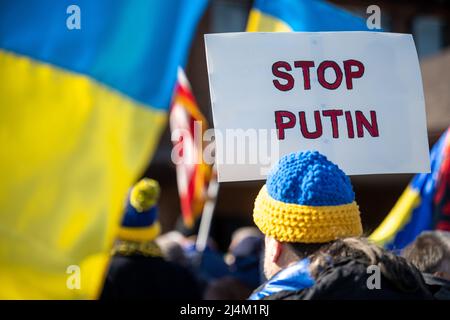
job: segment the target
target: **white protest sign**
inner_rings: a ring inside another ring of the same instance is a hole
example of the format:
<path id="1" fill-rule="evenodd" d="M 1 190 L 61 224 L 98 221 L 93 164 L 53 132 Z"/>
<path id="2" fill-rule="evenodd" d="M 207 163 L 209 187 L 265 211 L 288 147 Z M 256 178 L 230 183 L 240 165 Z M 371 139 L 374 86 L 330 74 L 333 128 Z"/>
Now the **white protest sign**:
<path id="1" fill-rule="evenodd" d="M 364 174 L 429 172 L 430 168 L 423 89 L 418 59 L 412 35 L 377 32 L 293 32 L 289 33 L 241 33 L 211 34 L 205 36 L 208 70 L 216 143 L 216 162 L 218 166 L 219 181 L 233 181 L 265 179 L 269 167 L 285 154 L 302 150 L 317 150 L 337 164 L 349 175 Z"/>

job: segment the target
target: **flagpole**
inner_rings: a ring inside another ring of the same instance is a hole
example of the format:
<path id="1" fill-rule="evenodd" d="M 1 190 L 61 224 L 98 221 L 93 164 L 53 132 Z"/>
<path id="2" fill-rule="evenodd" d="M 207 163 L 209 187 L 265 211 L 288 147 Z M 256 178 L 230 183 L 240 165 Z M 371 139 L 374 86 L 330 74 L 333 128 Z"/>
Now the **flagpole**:
<path id="1" fill-rule="evenodd" d="M 211 224 L 214 211 L 216 205 L 219 188 L 219 184 L 217 180 L 216 166 L 213 164 L 212 173 L 212 177 L 208 186 L 207 193 L 207 198 L 204 205 L 198 234 L 196 242 L 196 250 L 201 253 L 203 253 L 206 247 L 210 231 Z"/>

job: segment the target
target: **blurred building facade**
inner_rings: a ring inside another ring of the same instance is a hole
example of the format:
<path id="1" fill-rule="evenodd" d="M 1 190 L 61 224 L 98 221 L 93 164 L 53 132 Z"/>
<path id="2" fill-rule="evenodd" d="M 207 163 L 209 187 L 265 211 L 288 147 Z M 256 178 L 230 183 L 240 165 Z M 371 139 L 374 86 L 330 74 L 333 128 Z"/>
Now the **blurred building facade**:
<path id="1" fill-rule="evenodd" d="M 375 4 L 380 7 L 382 28 L 386 31 L 413 34 L 421 64 L 426 101 L 428 131 L 430 148 L 450 123 L 450 1 L 442 0 L 423 1 L 419 0 L 386 0 L 382 1 L 358 0 L 335 0 L 331 2 L 364 17 L 368 6 Z M 248 16 L 253 0 L 211 0 L 208 10 L 202 19 L 192 46 L 186 71 L 201 110 L 212 124 L 212 120 L 203 35 L 209 33 L 245 31 Z M 405 174 L 386 175 L 356 176 L 352 177 L 358 203 L 360 204 L 365 231 L 368 235 L 379 224 L 392 207 L 412 176 Z M 227 242 L 231 231 L 235 226 L 252 223 L 251 218 L 254 200 L 264 181 L 239 183 L 223 183 L 221 186 L 214 219 L 212 233 L 219 241 Z M 162 187 L 161 208 L 161 219 L 164 231 L 173 228 L 180 213 L 176 182 L 175 169 L 170 157 L 172 146 L 168 127 L 162 137 L 158 150 L 145 175 L 159 180 Z"/>

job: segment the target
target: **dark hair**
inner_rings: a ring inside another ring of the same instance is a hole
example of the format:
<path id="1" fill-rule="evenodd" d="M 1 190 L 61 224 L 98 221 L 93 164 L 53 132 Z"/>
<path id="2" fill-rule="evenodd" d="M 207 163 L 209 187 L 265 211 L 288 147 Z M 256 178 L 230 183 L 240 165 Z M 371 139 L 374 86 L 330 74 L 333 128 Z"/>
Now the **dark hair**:
<path id="1" fill-rule="evenodd" d="M 332 244 L 329 242 L 327 243 L 288 243 L 289 246 L 297 257 L 301 259 L 309 257 L 315 254 L 316 252 L 320 251 L 324 251 Z"/>
<path id="2" fill-rule="evenodd" d="M 347 238 L 337 240 L 331 243 L 323 245 L 316 251 L 309 255 L 311 262 L 311 274 L 316 278 L 326 269 L 335 264 L 346 259 L 356 260 L 360 263 L 367 266 L 374 265 L 378 266 L 383 276 L 395 287 L 404 292 L 412 292 L 425 287 L 423 278 L 417 269 L 403 258 L 370 242 L 364 238 Z"/>
<path id="3" fill-rule="evenodd" d="M 428 231 L 421 234 L 408 246 L 403 250 L 402 255 L 403 257 L 417 267 L 421 272 L 428 273 L 434 273 L 440 271 L 445 260 L 450 260 L 450 233 L 437 231 Z"/>

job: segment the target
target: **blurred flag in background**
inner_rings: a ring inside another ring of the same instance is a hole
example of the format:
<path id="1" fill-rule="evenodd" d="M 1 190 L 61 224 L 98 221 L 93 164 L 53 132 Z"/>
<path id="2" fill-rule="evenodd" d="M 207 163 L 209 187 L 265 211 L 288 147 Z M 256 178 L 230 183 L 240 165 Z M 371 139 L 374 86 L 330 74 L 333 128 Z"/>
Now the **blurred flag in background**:
<path id="1" fill-rule="evenodd" d="M 186 227 L 192 228 L 196 220 L 201 214 L 206 198 L 206 194 L 211 171 L 210 166 L 203 162 L 203 134 L 209 125 L 200 111 L 194 97 L 188 80 L 183 70 L 179 68 L 178 73 L 178 77 L 170 113 L 170 126 L 174 145 L 173 154 L 176 166 L 178 191 L 180 198 L 183 221 Z"/>
<path id="2" fill-rule="evenodd" d="M 402 249 L 415 239 L 422 231 L 435 229 L 436 228 L 446 230 L 450 216 L 450 208 L 448 204 L 448 198 L 444 198 L 444 192 L 449 192 L 448 188 L 449 180 L 450 134 L 450 127 L 440 138 L 433 147 L 430 154 L 431 166 L 431 172 L 427 174 L 417 174 L 413 179 L 400 197 L 395 205 L 387 216 L 376 230 L 371 234 L 370 239 L 378 244 L 394 250 Z M 436 203 L 440 203 L 442 207 L 438 210 L 434 210 L 437 208 Z M 436 186 L 440 186 L 439 190 Z"/>
<path id="3" fill-rule="evenodd" d="M 0 3 L 0 232 L 0 298 L 95 298 L 101 283 L 111 245 L 116 233 L 128 189 L 137 179 L 150 160 L 166 120 L 166 111 L 169 106 L 178 66 L 184 64 L 195 27 L 206 6 L 206 0 L 182 0 L 160 1 L 134 0 L 121 1 L 101 0 L 77 0 L 81 29 L 68 29 L 66 21 L 74 11 L 67 9 L 75 2 L 44 0 L 36 1 L 14 0 Z"/>
<path id="4" fill-rule="evenodd" d="M 433 200 L 434 210 L 433 216 L 435 225 L 435 229 L 446 231 L 450 231 L 450 127 L 446 134 L 446 141 L 444 147 L 441 165 L 439 170 L 436 184 L 436 188 L 435 195 Z"/>
<path id="5" fill-rule="evenodd" d="M 247 26 L 247 31 L 252 32 L 278 32 L 301 31 L 349 31 L 368 30 L 365 20 L 333 5 L 321 0 L 256 0 L 250 13 Z"/>

